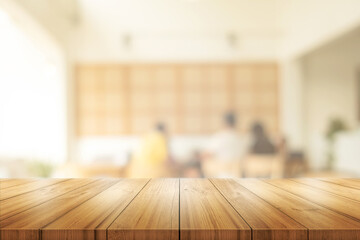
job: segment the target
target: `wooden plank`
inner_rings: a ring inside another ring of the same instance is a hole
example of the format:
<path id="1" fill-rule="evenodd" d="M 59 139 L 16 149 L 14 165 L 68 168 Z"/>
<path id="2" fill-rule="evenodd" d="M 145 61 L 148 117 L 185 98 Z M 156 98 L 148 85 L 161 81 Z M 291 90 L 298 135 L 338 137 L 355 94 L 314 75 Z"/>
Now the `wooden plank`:
<path id="1" fill-rule="evenodd" d="M 232 179 L 211 179 L 211 181 L 235 209 L 251 227 L 252 231 L 252 239 L 255 240 L 271 239 L 276 240 L 295 240 L 307 239 L 307 228 L 306 228 L 256 195 L 237 183 Z"/>
<path id="2" fill-rule="evenodd" d="M 70 240 L 85 239 L 89 240 L 93 239 L 100 240 L 106 240 L 106 229 L 134 198 L 150 179 L 123 179 L 114 185 L 65 214 L 42 229 L 42 240 L 60 240 L 65 239 Z"/>
<path id="3" fill-rule="evenodd" d="M 224 240 L 230 240 L 235 239 L 239 240 L 246 239 L 251 239 L 251 229 L 241 217 L 211 183 L 208 179 L 180 179 L 180 240 L 202 240 L 215 240 L 219 239 Z"/>
<path id="4" fill-rule="evenodd" d="M 324 207 L 332 210 L 341 214 L 343 214 L 360 222 L 360 202 L 353 200 L 331 193 L 318 189 L 314 189 L 306 185 L 286 179 L 275 179 L 271 180 L 266 180 L 266 182 L 275 186 L 283 189 L 287 191 L 300 197 L 308 200 Z M 357 194 L 360 195 L 360 189 Z"/>
<path id="5" fill-rule="evenodd" d="M 58 218 L 74 208 L 108 188 L 117 182 L 119 180 L 107 179 L 101 179 L 80 188 L 76 191 L 72 191 L 32 208 L 25 211 L 21 212 L 2 221 L 0 221 L 0 233 L 1 239 L 38 240 L 40 235 L 40 229 Z"/>
<path id="6" fill-rule="evenodd" d="M 39 189 L 43 187 L 59 183 L 64 181 L 67 179 L 44 179 L 37 181 L 33 181 L 19 185 L 18 185 L 4 189 L 1 189 L 0 199 L 1 201 L 7 199 L 23 194 L 29 192 Z"/>
<path id="7" fill-rule="evenodd" d="M 32 179 L 1 179 L 0 186 L 0 190 L 15 186 L 32 182 L 41 180 L 39 179 L 34 178 Z"/>
<path id="8" fill-rule="evenodd" d="M 360 222 L 353 220 L 307 200 L 299 197 L 284 190 L 262 181 L 255 179 L 234 179 L 239 183 L 246 188 L 257 195 L 270 204 L 307 228 L 309 233 L 309 240 L 325 239 L 330 240 L 341 239 L 360 239 Z"/>
<path id="9" fill-rule="evenodd" d="M 356 181 L 353 179 L 348 179 L 330 178 L 320 178 L 319 180 L 328 182 L 340 185 L 347 187 L 355 188 L 356 189 L 360 189 L 360 181 Z"/>
<path id="10" fill-rule="evenodd" d="M 355 189 L 336 184 L 324 181 L 321 181 L 317 179 L 303 178 L 299 179 L 291 179 L 294 181 L 304 184 L 313 188 L 320 189 L 335 194 L 352 199 L 353 200 L 360 201 L 360 190 Z"/>
<path id="11" fill-rule="evenodd" d="M 148 184 L 146 179 L 99 179 L 64 179 L 64 181 L 38 188 L 42 179 L 9 187 L 8 190 L 17 189 L 22 193 L 0 202 L 0 239 L 40 239 L 125 239 L 187 239 L 257 239 L 360 239 L 359 203 L 358 198 L 360 190 L 356 189 L 357 179 L 334 179 L 332 184 L 326 179 L 319 180 L 305 179 L 281 180 L 231 179 L 152 179 Z M 25 193 L 20 186 L 33 190 Z M 11 181 L 1 179 L 1 183 Z M 49 184 L 55 180 L 48 179 Z M 1 194 L 8 191 L 1 190 Z"/>
<path id="12" fill-rule="evenodd" d="M 138 195 L 111 225 L 108 229 L 108 240 L 117 239 L 127 240 L 134 239 L 152 239 L 161 240 L 165 239 L 170 240 L 178 240 L 179 236 L 179 179 L 152 179 Z"/>
<path id="13" fill-rule="evenodd" d="M 1 221 L 11 216 L 41 204 L 47 201 L 83 186 L 90 183 L 95 181 L 95 179 L 69 179 L 66 181 L 60 183 L 62 184 L 55 184 L 48 186 L 20 195 L 1 201 L 0 208 L 0 221 Z"/>

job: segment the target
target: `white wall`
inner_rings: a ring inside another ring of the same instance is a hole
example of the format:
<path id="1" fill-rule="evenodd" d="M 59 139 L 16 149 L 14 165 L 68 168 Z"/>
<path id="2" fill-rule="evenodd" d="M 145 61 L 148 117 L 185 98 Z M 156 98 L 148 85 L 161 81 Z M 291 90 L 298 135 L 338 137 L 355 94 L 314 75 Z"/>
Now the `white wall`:
<path id="1" fill-rule="evenodd" d="M 319 47 L 328 42 L 359 26 L 360 22 L 360 1 L 356 0 L 283 0 L 281 5 L 282 7 L 282 24 L 284 31 L 284 37 L 282 47 L 282 57 L 292 58 L 300 56 Z"/>
<path id="2" fill-rule="evenodd" d="M 297 59 L 293 60 L 288 59 L 280 62 L 280 98 L 279 105 L 280 103 L 280 123 L 282 132 L 287 142 L 289 148 L 293 150 L 302 150 L 304 146 L 304 140 L 303 111 L 304 107 L 303 100 L 303 82 L 304 78 L 303 73 L 304 70 L 302 61 Z"/>
<path id="3" fill-rule="evenodd" d="M 326 160 L 326 143 L 324 136 L 330 118 L 334 117 L 338 117 L 342 119 L 353 129 L 360 125 L 357 118 L 359 104 L 357 95 L 359 90 L 356 86 L 356 76 L 360 68 L 360 28 L 339 39 L 307 55 L 303 58 L 304 70 L 304 123 L 305 145 L 310 157 L 313 161 L 315 167 L 323 167 Z"/>
<path id="4" fill-rule="evenodd" d="M 301 58 L 305 54 L 309 53 L 343 35 L 360 25 L 360 1 L 355 0 L 282 0 L 279 6 L 281 14 L 280 21 L 280 28 L 284 30 L 279 52 L 281 67 L 281 81 L 282 83 L 280 91 L 282 101 L 280 110 L 281 114 L 282 129 L 289 142 L 291 148 L 300 149 L 309 143 L 304 135 L 305 123 L 303 109 L 308 107 L 302 99 L 305 91 L 303 84 L 305 80 L 303 65 Z"/>

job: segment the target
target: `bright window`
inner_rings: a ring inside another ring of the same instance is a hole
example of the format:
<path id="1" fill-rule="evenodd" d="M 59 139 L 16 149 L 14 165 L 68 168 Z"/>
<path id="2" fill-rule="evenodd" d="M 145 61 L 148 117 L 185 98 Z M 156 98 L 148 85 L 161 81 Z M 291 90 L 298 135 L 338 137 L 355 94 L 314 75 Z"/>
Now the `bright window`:
<path id="1" fill-rule="evenodd" d="M 32 29 L 26 20 L 11 15 L 0 6 L 0 159 L 10 160 L 17 159 L 48 161 L 58 163 L 64 160 L 66 149 L 66 136 L 65 87 L 63 59 L 59 50 L 53 42 L 43 37 L 45 32 L 39 33 L 39 26 Z M 25 25 L 20 24 L 26 21 Z"/>

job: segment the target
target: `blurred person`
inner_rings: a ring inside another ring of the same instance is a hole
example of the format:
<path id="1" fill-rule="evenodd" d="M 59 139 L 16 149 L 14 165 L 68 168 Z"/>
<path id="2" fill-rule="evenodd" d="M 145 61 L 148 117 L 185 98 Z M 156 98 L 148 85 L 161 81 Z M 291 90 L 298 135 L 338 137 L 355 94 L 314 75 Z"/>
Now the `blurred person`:
<path id="1" fill-rule="evenodd" d="M 202 168 L 201 156 L 201 152 L 197 150 L 195 150 L 192 155 L 192 156 L 188 162 L 182 166 L 182 177 L 189 178 L 203 178 L 204 176 Z"/>
<path id="2" fill-rule="evenodd" d="M 241 169 L 242 159 L 244 155 L 245 151 L 245 138 L 242 139 L 236 130 L 237 119 L 234 113 L 229 112 L 223 116 L 223 129 L 213 135 L 209 143 L 203 156 L 203 172 L 206 177 L 241 177 Z"/>
<path id="3" fill-rule="evenodd" d="M 139 149 L 133 154 L 133 158 L 131 159 L 128 174 L 131 177 L 162 177 L 167 174 L 166 171 L 166 164 L 169 159 L 168 139 L 167 134 L 166 127 L 163 123 L 159 122 L 155 125 L 154 129 L 144 136 L 141 142 Z"/>
<path id="4" fill-rule="evenodd" d="M 249 151 L 247 155 L 244 160 L 243 169 L 243 173 L 245 177 L 268 177 L 275 178 L 282 177 L 283 175 L 285 157 L 284 153 L 285 149 L 285 141 L 282 139 L 276 146 L 267 133 L 264 126 L 260 122 L 256 122 L 252 124 L 251 131 L 251 142 L 249 146 Z"/>
<path id="5" fill-rule="evenodd" d="M 252 143 L 250 147 L 250 153 L 253 154 L 273 154 L 277 153 L 275 145 L 273 143 L 270 139 L 263 125 L 259 122 L 255 122 L 252 127 L 251 132 Z"/>

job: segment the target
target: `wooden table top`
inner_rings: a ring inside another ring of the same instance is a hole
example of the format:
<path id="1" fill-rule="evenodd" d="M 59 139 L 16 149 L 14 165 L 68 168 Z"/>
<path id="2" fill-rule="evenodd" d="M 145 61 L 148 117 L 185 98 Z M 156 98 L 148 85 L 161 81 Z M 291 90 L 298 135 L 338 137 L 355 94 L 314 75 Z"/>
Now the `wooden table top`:
<path id="1" fill-rule="evenodd" d="M 0 179 L 0 239 L 53 240 L 70 240 L 85 239 L 102 240 L 107 239 L 138 240 L 230 240 L 271 239 L 275 240 L 320 239 L 360 239 L 360 179 L 282 179 L 270 180 L 248 179 L 108 179 Z"/>

